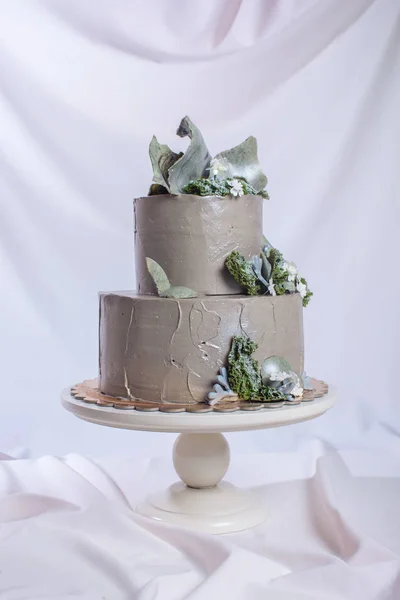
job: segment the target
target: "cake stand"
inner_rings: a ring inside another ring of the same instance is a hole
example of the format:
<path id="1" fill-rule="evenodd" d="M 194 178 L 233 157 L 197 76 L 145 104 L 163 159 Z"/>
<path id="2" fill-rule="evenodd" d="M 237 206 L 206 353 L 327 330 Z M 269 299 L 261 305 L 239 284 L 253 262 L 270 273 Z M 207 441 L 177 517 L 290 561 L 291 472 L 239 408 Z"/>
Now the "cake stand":
<path id="1" fill-rule="evenodd" d="M 62 405 L 79 418 L 93 423 L 111 427 L 145 431 L 180 433 L 173 447 L 173 464 L 181 481 L 171 485 L 168 489 L 152 495 L 135 508 L 138 513 L 157 520 L 212 534 L 228 533 L 247 529 L 262 523 L 266 517 L 265 507 L 254 492 L 238 488 L 222 480 L 229 466 L 230 452 L 228 442 L 222 433 L 277 427 L 301 422 L 320 416 L 333 406 L 335 399 L 335 392 L 331 390 L 324 396 L 311 402 L 277 408 L 265 408 L 256 412 L 240 411 L 229 413 L 182 413 L 144 412 L 85 403 L 72 395 L 68 388 L 62 395 Z"/>

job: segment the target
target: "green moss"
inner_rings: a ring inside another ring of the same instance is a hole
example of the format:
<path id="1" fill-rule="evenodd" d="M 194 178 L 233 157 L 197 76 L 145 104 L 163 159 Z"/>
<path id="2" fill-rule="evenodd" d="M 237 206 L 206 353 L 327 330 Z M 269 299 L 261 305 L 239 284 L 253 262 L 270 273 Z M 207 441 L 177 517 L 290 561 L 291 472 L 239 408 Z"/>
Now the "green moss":
<path id="1" fill-rule="evenodd" d="M 266 190 L 262 190 L 257 194 L 259 195 L 265 199 L 268 200 L 270 199 L 270 197 L 267 191 Z"/>
<path id="2" fill-rule="evenodd" d="M 226 196 L 231 195 L 231 188 L 230 183 L 232 182 L 232 178 L 222 180 L 202 178 L 192 181 L 183 188 L 183 192 L 187 194 L 192 194 L 202 196 Z M 237 179 L 241 181 L 244 194 L 259 195 L 267 199 L 269 198 L 268 194 L 265 190 L 258 192 L 243 179 L 238 177 Z"/>
<path id="3" fill-rule="evenodd" d="M 306 307 L 308 304 L 313 294 L 308 287 L 308 285 L 306 279 L 302 277 L 300 280 L 305 286 L 306 284 L 307 289 L 305 297 L 303 299 L 303 307 Z"/>
<path id="4" fill-rule="evenodd" d="M 285 294 L 287 290 L 286 287 L 287 279 L 288 275 L 286 271 L 283 267 L 285 261 L 281 252 L 275 248 L 271 248 L 269 252 L 268 259 L 272 267 L 271 272 L 271 276 L 275 287 L 274 288 L 277 295 L 281 295 Z"/>
<path id="5" fill-rule="evenodd" d="M 192 194 L 202 196 L 224 196 L 228 194 L 230 188 L 215 180 L 202 178 L 191 182 L 183 188 L 183 192 L 187 194 Z"/>
<path id="6" fill-rule="evenodd" d="M 271 247 L 269 251 L 268 256 L 268 260 L 271 265 L 271 276 L 274 284 L 274 288 L 277 295 L 282 295 L 289 292 L 295 292 L 296 288 L 294 283 L 290 283 L 287 279 L 288 275 L 284 267 L 285 260 L 281 252 L 275 248 Z M 302 276 L 299 280 L 308 288 L 305 296 L 302 301 L 303 307 L 307 306 L 313 294 L 308 287 L 307 281 Z M 289 285 L 294 287 L 289 289 Z"/>
<path id="7" fill-rule="evenodd" d="M 262 385 L 260 369 L 257 360 L 251 356 L 257 348 L 257 344 L 246 336 L 233 336 L 231 347 L 228 357 L 228 380 L 231 388 L 242 400 L 255 400 L 259 398 L 260 392 L 260 388 Z"/>
<path id="8" fill-rule="evenodd" d="M 259 295 L 262 291 L 252 267 L 240 253 L 234 250 L 227 258 L 225 262 L 227 268 L 237 283 L 245 290 L 248 295 Z"/>
<path id="9" fill-rule="evenodd" d="M 270 401 L 274 402 L 287 400 L 287 398 L 278 390 L 271 387 L 267 387 L 263 383 L 260 388 L 260 401 L 264 401 L 268 402 Z"/>
<path id="10" fill-rule="evenodd" d="M 251 356 L 257 348 L 257 344 L 247 336 L 234 336 L 232 340 L 230 351 L 228 355 L 228 381 L 230 387 L 242 400 L 256 402 L 281 401 L 287 398 L 277 390 L 266 386 L 262 383 L 260 367 L 258 361 Z"/>

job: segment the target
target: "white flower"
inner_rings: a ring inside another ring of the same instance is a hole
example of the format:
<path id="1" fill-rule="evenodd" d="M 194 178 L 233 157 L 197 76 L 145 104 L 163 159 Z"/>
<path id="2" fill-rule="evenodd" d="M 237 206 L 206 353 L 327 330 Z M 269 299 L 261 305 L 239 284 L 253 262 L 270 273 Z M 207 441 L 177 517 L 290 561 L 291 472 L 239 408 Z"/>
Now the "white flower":
<path id="1" fill-rule="evenodd" d="M 275 296 L 276 296 L 275 285 L 273 282 L 272 278 L 270 278 L 268 285 L 268 291 L 270 295 Z"/>
<path id="2" fill-rule="evenodd" d="M 218 177 L 221 174 L 228 172 L 229 168 L 228 162 L 226 158 L 215 158 L 211 160 L 210 167 L 210 172 L 214 177 Z"/>
<path id="3" fill-rule="evenodd" d="M 303 283 L 300 281 L 299 280 L 296 286 L 297 291 L 300 293 L 301 298 L 303 298 L 306 296 L 307 292 L 307 286 Z"/>
<path id="4" fill-rule="evenodd" d="M 298 269 L 294 262 L 289 262 L 291 263 L 285 262 L 284 264 L 284 268 L 288 274 L 288 280 L 289 282 L 293 282 L 295 281 L 298 274 Z"/>
<path id="5" fill-rule="evenodd" d="M 269 378 L 270 378 L 271 381 L 276 381 L 280 382 L 285 380 L 286 379 L 291 377 L 290 373 L 289 373 L 282 371 L 280 372 L 272 373 Z"/>
<path id="6" fill-rule="evenodd" d="M 237 179 L 231 179 L 233 180 L 229 183 L 231 190 L 231 192 L 232 196 L 239 197 L 243 196 L 244 194 L 242 183 L 242 182 Z"/>
<path id="7" fill-rule="evenodd" d="M 299 397 L 303 396 L 303 387 L 302 389 L 301 385 L 297 384 L 292 390 L 290 393 L 291 395 L 295 397 Z"/>

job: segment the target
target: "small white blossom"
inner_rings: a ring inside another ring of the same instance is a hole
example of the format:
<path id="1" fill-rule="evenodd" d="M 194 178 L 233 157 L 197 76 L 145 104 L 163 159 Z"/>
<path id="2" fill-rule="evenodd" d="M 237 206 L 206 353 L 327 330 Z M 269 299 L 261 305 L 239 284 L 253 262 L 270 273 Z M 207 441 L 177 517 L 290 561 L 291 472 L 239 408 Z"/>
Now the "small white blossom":
<path id="1" fill-rule="evenodd" d="M 272 373 L 269 378 L 270 378 L 271 381 L 276 381 L 280 382 L 283 381 L 291 376 L 289 373 L 282 371 L 280 372 Z"/>
<path id="2" fill-rule="evenodd" d="M 289 282 L 293 282 L 295 281 L 298 274 L 298 269 L 294 262 L 289 262 L 291 263 L 286 262 L 285 261 L 284 266 L 285 269 L 288 274 L 288 280 Z"/>
<path id="3" fill-rule="evenodd" d="M 297 291 L 300 293 L 301 298 L 303 298 L 306 296 L 307 292 L 307 286 L 303 283 L 300 281 L 299 280 L 296 286 Z"/>
<path id="4" fill-rule="evenodd" d="M 275 296 L 276 296 L 275 285 L 273 282 L 272 278 L 270 278 L 268 285 L 268 291 L 270 295 Z"/>
<path id="5" fill-rule="evenodd" d="M 244 194 L 242 183 L 242 182 L 237 179 L 232 179 L 232 180 L 229 185 L 230 185 L 231 191 L 232 196 L 239 197 L 243 196 Z"/>
<path id="6" fill-rule="evenodd" d="M 229 166 L 226 158 L 215 158 L 211 160 L 210 167 L 210 173 L 215 177 L 217 177 L 222 174 L 228 172 L 229 168 Z"/>
<path id="7" fill-rule="evenodd" d="M 299 397 L 303 396 L 303 387 L 302 389 L 301 385 L 297 384 L 292 390 L 290 393 L 291 395 L 295 397 Z"/>

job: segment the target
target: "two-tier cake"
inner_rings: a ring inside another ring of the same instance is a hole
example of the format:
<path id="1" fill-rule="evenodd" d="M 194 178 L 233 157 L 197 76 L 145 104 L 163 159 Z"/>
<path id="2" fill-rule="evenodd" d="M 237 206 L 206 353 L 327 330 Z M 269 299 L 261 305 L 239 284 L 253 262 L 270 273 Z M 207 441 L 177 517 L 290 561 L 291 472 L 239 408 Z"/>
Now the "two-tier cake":
<path id="1" fill-rule="evenodd" d="M 267 180 L 258 161 L 256 140 L 251 136 L 241 144 L 212 158 L 197 127 L 185 116 L 176 132 L 191 139 L 186 153 L 175 153 L 153 138 L 149 147 L 154 176 L 148 196 L 135 199 L 134 204 L 137 292 L 105 292 L 100 294 L 100 370 L 98 382 L 85 382 L 72 389 L 75 395 L 88 401 L 124 408 L 171 411 L 250 410 L 313 399 L 328 390 L 326 385 L 304 374 L 303 310 L 312 295 L 294 263 L 287 262 L 262 234 L 263 205 L 268 197 L 266 190 Z"/>

